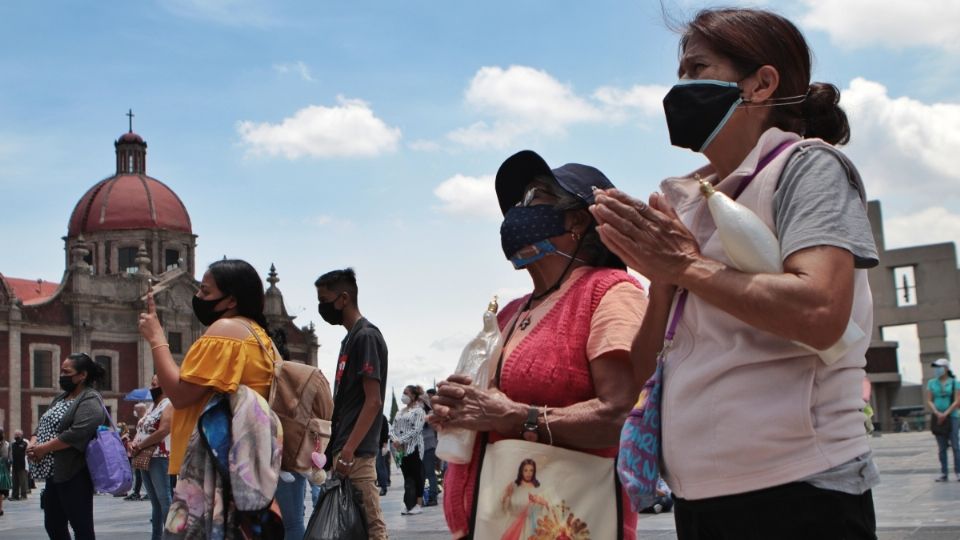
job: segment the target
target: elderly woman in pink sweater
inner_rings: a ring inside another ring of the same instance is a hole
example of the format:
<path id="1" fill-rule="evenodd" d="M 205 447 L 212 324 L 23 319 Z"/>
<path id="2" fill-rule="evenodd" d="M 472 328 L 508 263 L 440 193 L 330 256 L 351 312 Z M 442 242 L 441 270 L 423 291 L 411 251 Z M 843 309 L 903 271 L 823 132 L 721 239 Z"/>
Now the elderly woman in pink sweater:
<path id="1" fill-rule="evenodd" d="M 592 209 L 603 241 L 630 266 L 651 279 L 649 310 L 633 347 L 634 370 L 642 381 L 653 372 L 668 324 L 678 319 L 674 341 L 663 363 L 662 450 L 666 480 L 676 497 L 675 516 L 679 540 L 716 538 L 759 539 L 827 539 L 876 538 L 871 488 L 878 482 L 863 424 L 861 386 L 872 324 L 872 304 L 866 270 L 879 262 L 866 212 L 864 187 L 852 163 L 833 146 L 849 141 L 849 127 L 834 85 L 810 82 L 810 53 L 802 35 L 790 21 L 768 11 L 745 9 L 703 10 L 687 25 L 680 42 L 679 83 L 665 96 L 664 107 L 672 144 L 704 154 L 709 163 L 691 174 L 665 180 L 647 204 L 615 190 L 600 192 Z M 754 274 L 736 270 L 724 252 L 697 184 L 701 178 L 755 212 L 779 239 L 783 272 Z M 824 350 L 838 341 L 851 319 L 865 332 L 840 359 L 829 365 L 802 345 Z"/>

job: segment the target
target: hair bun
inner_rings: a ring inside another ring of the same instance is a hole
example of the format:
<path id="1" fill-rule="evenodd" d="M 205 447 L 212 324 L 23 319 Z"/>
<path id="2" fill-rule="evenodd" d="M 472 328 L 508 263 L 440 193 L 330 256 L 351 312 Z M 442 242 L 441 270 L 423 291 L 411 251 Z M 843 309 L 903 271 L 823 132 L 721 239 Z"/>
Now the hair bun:
<path id="1" fill-rule="evenodd" d="M 846 114 L 839 105 L 840 97 L 840 91 L 834 84 L 815 82 L 809 86 L 806 98 L 803 104 L 804 130 L 804 137 L 816 137 L 835 145 L 842 145 L 848 143 L 850 138 L 850 129 Z"/>

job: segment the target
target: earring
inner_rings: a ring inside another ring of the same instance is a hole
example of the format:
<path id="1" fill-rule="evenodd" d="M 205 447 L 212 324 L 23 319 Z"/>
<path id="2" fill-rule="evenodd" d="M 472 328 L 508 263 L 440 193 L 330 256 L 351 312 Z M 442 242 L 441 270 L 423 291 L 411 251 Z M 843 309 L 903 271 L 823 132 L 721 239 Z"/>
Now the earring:
<path id="1" fill-rule="evenodd" d="M 572 239 L 576 242 L 579 242 L 581 238 L 581 235 L 575 231 L 572 231 L 571 234 Z"/>

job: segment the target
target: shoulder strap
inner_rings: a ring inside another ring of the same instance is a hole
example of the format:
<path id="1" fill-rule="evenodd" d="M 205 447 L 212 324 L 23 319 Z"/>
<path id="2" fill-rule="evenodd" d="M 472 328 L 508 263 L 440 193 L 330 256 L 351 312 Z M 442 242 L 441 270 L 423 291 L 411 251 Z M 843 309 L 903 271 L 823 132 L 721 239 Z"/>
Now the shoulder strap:
<path id="1" fill-rule="evenodd" d="M 106 407 L 101 395 L 97 392 L 94 391 L 94 393 L 100 403 L 103 410 L 108 421 L 112 428 L 116 431 L 118 428 L 109 412 Z M 78 403 L 79 406 L 79 400 Z"/>
<path id="2" fill-rule="evenodd" d="M 268 399 L 268 404 L 273 405 L 277 389 L 276 380 L 279 375 L 280 370 L 283 360 L 275 344 L 271 340 L 271 349 L 269 351 L 259 336 L 249 324 L 244 321 L 234 317 L 233 320 L 244 326 L 253 336 L 258 343 L 261 349 L 267 356 L 271 358 L 274 366 L 274 380 L 271 384 Z"/>

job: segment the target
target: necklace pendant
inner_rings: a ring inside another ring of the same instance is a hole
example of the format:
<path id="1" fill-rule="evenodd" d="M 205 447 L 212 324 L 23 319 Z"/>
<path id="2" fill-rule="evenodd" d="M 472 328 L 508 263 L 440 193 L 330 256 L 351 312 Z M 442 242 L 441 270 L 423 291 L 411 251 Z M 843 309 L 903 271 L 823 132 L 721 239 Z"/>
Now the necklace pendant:
<path id="1" fill-rule="evenodd" d="M 528 316 L 520 322 L 519 327 L 522 330 L 526 330 L 526 329 L 530 324 L 530 317 Z"/>

